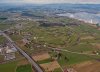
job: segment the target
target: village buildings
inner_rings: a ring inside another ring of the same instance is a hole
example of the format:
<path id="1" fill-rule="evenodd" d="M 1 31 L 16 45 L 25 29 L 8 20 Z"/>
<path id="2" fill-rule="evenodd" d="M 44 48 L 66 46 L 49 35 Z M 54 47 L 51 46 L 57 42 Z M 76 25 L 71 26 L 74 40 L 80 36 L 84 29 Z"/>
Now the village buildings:
<path id="1" fill-rule="evenodd" d="M 11 60 L 16 58 L 15 55 L 16 50 L 17 52 L 16 48 L 9 43 L 4 44 L 0 45 L 0 55 L 3 55 L 4 56 L 4 60 Z"/>

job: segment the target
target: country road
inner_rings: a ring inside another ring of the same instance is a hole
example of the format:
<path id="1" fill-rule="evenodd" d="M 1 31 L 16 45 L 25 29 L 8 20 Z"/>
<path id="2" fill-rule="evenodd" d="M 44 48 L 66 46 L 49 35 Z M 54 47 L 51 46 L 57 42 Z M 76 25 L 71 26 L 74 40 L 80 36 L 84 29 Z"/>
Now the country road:
<path id="1" fill-rule="evenodd" d="M 4 33 L 5 32 L 0 31 L 0 34 L 2 34 L 14 47 L 27 59 L 34 68 L 35 68 L 36 72 L 44 72 L 41 68 L 30 56 L 17 46 L 11 38 Z"/>
<path id="2" fill-rule="evenodd" d="M 48 49 L 50 49 L 59 51 L 63 51 L 76 54 L 88 55 L 91 56 L 100 56 L 100 55 L 94 54 L 90 54 L 86 53 L 76 52 L 70 51 L 65 49 L 57 48 L 48 47 Z"/>

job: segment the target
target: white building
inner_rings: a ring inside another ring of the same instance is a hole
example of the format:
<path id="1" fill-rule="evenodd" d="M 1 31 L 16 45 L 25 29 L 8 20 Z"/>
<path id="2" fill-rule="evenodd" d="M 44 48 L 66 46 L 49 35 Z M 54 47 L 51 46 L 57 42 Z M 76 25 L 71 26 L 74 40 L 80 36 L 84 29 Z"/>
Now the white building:
<path id="1" fill-rule="evenodd" d="M 3 55 L 4 55 L 4 60 L 9 60 L 17 58 L 15 56 L 15 52 L 17 51 L 16 48 L 15 49 L 12 45 L 11 47 L 9 43 L 9 45 L 7 44 L 8 45 L 4 47 L 0 47 L 0 54 Z"/>

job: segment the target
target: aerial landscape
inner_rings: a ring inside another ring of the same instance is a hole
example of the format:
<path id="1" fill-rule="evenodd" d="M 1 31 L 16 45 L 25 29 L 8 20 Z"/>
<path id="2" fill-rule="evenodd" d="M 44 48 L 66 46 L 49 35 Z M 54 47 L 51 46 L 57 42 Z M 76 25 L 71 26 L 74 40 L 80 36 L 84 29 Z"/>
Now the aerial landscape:
<path id="1" fill-rule="evenodd" d="M 49 0 L 1 0 L 0 3 L 0 72 L 100 72 L 100 0 Z"/>

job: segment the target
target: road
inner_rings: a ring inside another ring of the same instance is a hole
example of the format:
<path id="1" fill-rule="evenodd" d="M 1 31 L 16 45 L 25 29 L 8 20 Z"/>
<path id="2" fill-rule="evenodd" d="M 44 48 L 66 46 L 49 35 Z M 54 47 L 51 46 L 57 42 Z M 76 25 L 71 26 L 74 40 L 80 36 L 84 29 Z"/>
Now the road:
<path id="1" fill-rule="evenodd" d="M 11 38 L 4 33 L 2 33 L 4 37 L 6 37 L 9 41 L 10 43 L 11 41 L 11 45 L 12 43 L 15 48 L 16 46 L 16 48 L 21 54 L 27 58 L 30 63 L 34 66 L 37 71 L 38 72 L 43 72 L 43 71 L 38 65 L 31 57 L 26 54 L 28 53 L 26 53 L 17 46 Z M 88 55 L 93 56 L 100 56 L 100 55 L 94 54 L 83 53 L 79 52 L 75 52 L 64 49 L 58 48 L 48 47 L 46 48 L 59 51 L 63 51 L 76 54 Z"/>
<path id="2" fill-rule="evenodd" d="M 17 46 L 11 38 L 4 33 L 0 31 L 0 34 L 2 34 L 14 47 L 27 59 L 35 69 L 37 72 L 44 72 L 41 68 L 30 56 Z"/>
<path id="3" fill-rule="evenodd" d="M 46 47 L 49 49 L 55 50 L 58 51 L 62 51 L 71 53 L 78 54 L 86 55 L 93 56 L 100 56 L 100 55 L 94 54 L 83 53 L 79 52 L 75 52 L 64 49 L 58 48 Z"/>

